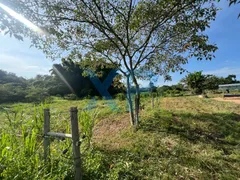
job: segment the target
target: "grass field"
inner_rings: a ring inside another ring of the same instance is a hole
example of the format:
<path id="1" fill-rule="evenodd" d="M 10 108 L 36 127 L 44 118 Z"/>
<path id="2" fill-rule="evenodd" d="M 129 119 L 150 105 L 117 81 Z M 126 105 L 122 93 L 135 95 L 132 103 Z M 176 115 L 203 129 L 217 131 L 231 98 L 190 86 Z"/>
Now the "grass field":
<path id="1" fill-rule="evenodd" d="M 129 116 L 126 110 L 126 101 L 115 101 L 119 108 L 111 109 L 104 100 L 97 101 L 95 105 L 89 100 L 74 101 L 56 100 L 52 103 L 34 107 L 30 104 L 18 104 L 0 105 L 1 132 L 0 147 L 0 170 L 2 179 L 72 179 L 73 174 L 72 167 L 70 140 L 52 140 L 51 153 L 51 163 L 47 166 L 43 164 L 42 135 L 43 122 L 42 115 L 44 107 L 51 107 L 51 131 L 70 133 L 69 107 L 77 106 L 79 110 L 79 121 L 82 133 L 88 137 L 83 140 L 81 148 L 83 163 L 84 179 L 207 179 L 240 179 L 240 105 L 229 102 L 221 102 L 210 99 L 202 99 L 195 97 L 179 97 L 177 98 L 163 98 L 155 102 L 155 108 L 151 108 L 151 100 L 147 98 L 141 100 L 145 107 L 141 112 L 141 124 L 136 132 L 130 126 Z M 68 149 L 67 154 L 62 154 L 63 149 Z M 95 123 L 92 127 L 93 118 Z"/>

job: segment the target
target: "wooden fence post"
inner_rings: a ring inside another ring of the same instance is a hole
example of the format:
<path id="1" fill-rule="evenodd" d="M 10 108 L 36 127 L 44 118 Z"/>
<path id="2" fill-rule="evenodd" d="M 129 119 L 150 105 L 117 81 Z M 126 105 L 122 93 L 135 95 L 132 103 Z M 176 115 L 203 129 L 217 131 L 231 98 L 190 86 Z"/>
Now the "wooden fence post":
<path id="1" fill-rule="evenodd" d="M 50 151 L 50 140 L 48 136 L 47 135 L 48 132 L 50 132 L 50 110 L 48 109 L 44 109 L 44 158 L 45 162 L 49 161 Z"/>
<path id="2" fill-rule="evenodd" d="M 152 108 L 154 108 L 154 95 L 152 93 Z"/>
<path id="3" fill-rule="evenodd" d="M 77 107 L 71 107 L 70 110 L 71 123 L 72 137 L 72 145 L 74 161 L 75 175 L 75 180 L 82 180 L 81 164 L 80 149 L 79 133 L 78 122 L 78 112 Z"/>

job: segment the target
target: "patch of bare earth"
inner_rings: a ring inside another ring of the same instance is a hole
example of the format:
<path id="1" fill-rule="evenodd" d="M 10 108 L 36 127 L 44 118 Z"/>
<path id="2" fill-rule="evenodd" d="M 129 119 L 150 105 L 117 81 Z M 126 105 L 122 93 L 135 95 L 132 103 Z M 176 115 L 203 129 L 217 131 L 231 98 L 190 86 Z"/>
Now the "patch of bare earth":
<path id="1" fill-rule="evenodd" d="M 214 100 L 228 102 L 232 102 L 238 104 L 240 104 L 240 98 L 234 97 L 230 98 L 213 98 Z"/>
<path id="2" fill-rule="evenodd" d="M 93 141 L 96 145 L 100 147 L 104 147 L 105 149 L 114 150 L 121 148 L 127 147 L 127 146 L 132 143 L 126 137 L 122 137 L 122 133 L 123 131 L 128 129 L 131 127 L 129 119 L 129 114 L 122 114 L 124 115 L 119 115 L 116 117 L 110 117 L 103 119 L 98 123 L 95 125 L 93 133 Z"/>

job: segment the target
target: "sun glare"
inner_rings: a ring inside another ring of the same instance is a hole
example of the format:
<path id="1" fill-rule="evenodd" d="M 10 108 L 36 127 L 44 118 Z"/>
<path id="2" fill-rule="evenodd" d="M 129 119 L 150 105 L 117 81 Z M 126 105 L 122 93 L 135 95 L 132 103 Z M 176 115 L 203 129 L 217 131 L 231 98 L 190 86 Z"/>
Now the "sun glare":
<path id="1" fill-rule="evenodd" d="M 5 5 L 1 3 L 0 4 L 0 8 L 1 8 L 5 11 L 10 15 L 13 17 L 18 20 L 29 28 L 34 31 L 41 34 L 44 34 L 43 30 L 42 30 L 34 24 L 28 20 L 20 14 L 16 12 L 10 8 Z"/>
<path id="2" fill-rule="evenodd" d="M 58 69 L 54 66 L 53 67 L 53 72 L 54 70 L 61 79 L 68 87 L 70 89 L 72 93 L 75 93 L 73 89 L 70 84 L 69 84 L 65 78 Z"/>

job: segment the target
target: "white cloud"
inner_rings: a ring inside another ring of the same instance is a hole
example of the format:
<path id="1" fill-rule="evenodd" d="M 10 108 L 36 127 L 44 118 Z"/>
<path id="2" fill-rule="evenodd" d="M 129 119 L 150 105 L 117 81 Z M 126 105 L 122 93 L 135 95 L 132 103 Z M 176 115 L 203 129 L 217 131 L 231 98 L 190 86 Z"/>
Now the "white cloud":
<path id="1" fill-rule="evenodd" d="M 48 60 L 40 58 L 38 58 L 35 56 L 27 56 L 21 55 L 19 56 L 11 55 L 8 53 L 0 53 L 0 69 L 2 69 L 9 72 L 12 72 L 20 76 L 26 77 L 28 78 L 33 77 L 38 74 L 49 74 L 49 70 L 51 69 L 52 64 Z"/>
<path id="2" fill-rule="evenodd" d="M 34 68 L 34 70 L 39 68 L 39 66 L 31 65 L 27 65 L 29 66 L 25 66 L 24 69 L 29 70 L 33 70 Z"/>
<path id="3" fill-rule="evenodd" d="M 4 36 L 1 32 L 0 35 L 0 45 L 1 43 L 0 52 L 0 69 L 2 69 L 6 71 L 14 73 L 19 76 L 24 76 L 22 77 L 30 78 L 35 76 L 38 74 L 49 74 L 49 70 L 51 69 L 53 62 L 51 61 L 46 59 L 46 58 L 42 51 L 39 50 L 35 48 L 30 48 L 31 42 L 28 38 L 24 39 L 24 41 L 20 41 L 14 38 L 10 38 L 9 35 Z M 53 63 L 59 63 L 58 61 Z"/>
<path id="4" fill-rule="evenodd" d="M 223 67 L 225 68 L 215 69 L 217 70 L 205 71 L 202 73 L 207 74 L 212 74 L 220 76 L 226 76 L 230 74 L 240 75 L 240 66 L 239 68 L 229 67 Z"/>

